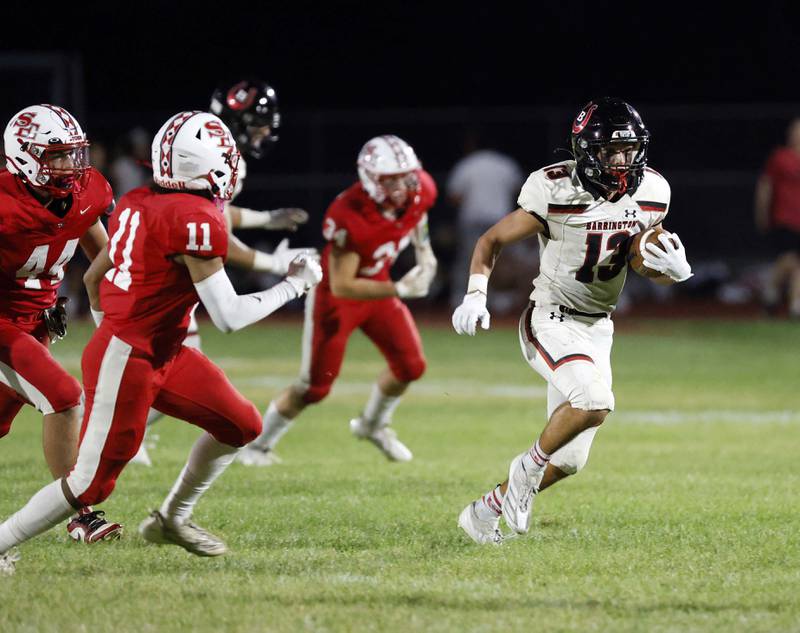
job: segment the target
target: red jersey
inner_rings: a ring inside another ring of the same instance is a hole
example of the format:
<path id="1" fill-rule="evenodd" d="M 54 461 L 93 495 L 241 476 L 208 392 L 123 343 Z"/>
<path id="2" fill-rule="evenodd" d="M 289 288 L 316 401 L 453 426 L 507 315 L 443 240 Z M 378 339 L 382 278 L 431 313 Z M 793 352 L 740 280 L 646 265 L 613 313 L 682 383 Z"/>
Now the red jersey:
<path id="1" fill-rule="evenodd" d="M 187 268 L 174 261 L 174 257 L 182 254 L 205 258 L 226 257 L 228 245 L 227 226 L 221 210 L 211 201 L 201 196 L 187 193 L 156 193 L 146 186 L 132 190 L 123 196 L 109 222 L 108 254 L 114 265 L 106 274 L 100 289 L 101 307 L 105 314 L 103 324 L 110 326 L 117 337 L 131 345 L 157 358 L 167 359 L 179 351 L 187 330 L 190 312 L 199 299 Z"/>
<path id="2" fill-rule="evenodd" d="M 409 244 L 409 234 L 433 205 L 437 196 L 437 189 L 433 178 L 423 169 L 417 172 L 420 186 L 404 212 L 397 219 L 390 219 L 383 215 L 377 203 L 366 192 L 359 181 L 337 196 L 326 212 L 323 225 L 323 235 L 328 242 L 322 253 L 323 280 L 320 285 L 326 287 L 328 283 L 328 256 L 334 244 L 345 250 L 356 252 L 360 257 L 358 276 L 383 281 L 390 279 L 389 270 L 399 254 Z"/>
<path id="3" fill-rule="evenodd" d="M 72 194 L 70 206 L 62 217 L 44 207 L 30 192 L 21 179 L 5 170 L 0 171 L 0 317 L 27 320 L 39 319 L 41 311 L 54 305 L 58 289 L 63 281 L 65 267 L 74 254 L 79 241 L 98 218 L 113 208 L 113 195 L 110 185 L 100 173 L 92 168 L 80 192 Z"/>
<path id="4" fill-rule="evenodd" d="M 800 155 L 788 148 L 782 148 L 775 151 L 771 156 L 767 164 L 765 171 L 771 183 L 773 192 L 770 210 L 770 219 L 772 227 L 785 227 L 800 232 Z"/>

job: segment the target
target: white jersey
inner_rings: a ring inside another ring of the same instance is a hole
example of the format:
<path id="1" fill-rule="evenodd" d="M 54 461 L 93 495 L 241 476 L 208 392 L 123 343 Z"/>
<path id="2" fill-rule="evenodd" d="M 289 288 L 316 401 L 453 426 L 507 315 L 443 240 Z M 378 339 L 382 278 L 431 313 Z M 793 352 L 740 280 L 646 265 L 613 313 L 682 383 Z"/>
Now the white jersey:
<path id="1" fill-rule="evenodd" d="M 531 174 L 523 186 L 518 199 L 519 206 L 537 217 L 545 227 L 544 234 L 540 235 L 540 273 L 533 282 L 534 288 L 530 298 L 538 305 L 561 305 L 586 313 L 611 313 L 615 307 L 625 281 L 627 270 L 625 244 L 629 236 L 661 223 L 668 212 L 670 200 L 670 186 L 664 177 L 647 167 L 641 183 L 633 195 L 626 194 L 614 203 L 601 198 L 597 199 L 582 186 L 577 175 L 575 161 L 564 161 L 546 167 Z"/>

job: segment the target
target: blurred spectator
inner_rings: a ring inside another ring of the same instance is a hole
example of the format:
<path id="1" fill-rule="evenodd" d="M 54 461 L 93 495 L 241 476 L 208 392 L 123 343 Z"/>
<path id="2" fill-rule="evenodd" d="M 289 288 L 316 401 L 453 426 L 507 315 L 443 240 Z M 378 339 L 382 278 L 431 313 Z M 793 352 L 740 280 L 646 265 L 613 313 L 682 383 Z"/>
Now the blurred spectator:
<path id="1" fill-rule="evenodd" d="M 466 135 L 464 144 L 465 156 L 455 164 L 447 179 L 446 190 L 449 201 L 458 209 L 457 220 L 457 241 L 455 259 L 451 268 L 450 302 L 452 307 L 458 306 L 463 298 L 465 281 L 468 277 L 470 260 L 473 246 L 484 232 L 517 206 L 515 202 L 525 176 L 520 167 L 514 159 L 496 151 L 483 148 L 477 131 L 471 130 Z M 502 270 L 495 271 L 492 277 L 492 299 L 504 303 L 502 289 L 509 280 Z M 509 279 L 513 287 L 519 279 L 528 280 L 527 272 L 523 275 L 518 272 Z M 509 257 L 502 260 L 513 268 L 513 258 Z M 496 304 L 495 308 L 504 311 L 505 306 Z M 535 253 L 530 264 L 535 265 Z M 512 310 L 519 306 L 511 305 Z"/>
<path id="2" fill-rule="evenodd" d="M 111 164 L 109 172 L 110 179 L 116 199 L 133 189 L 143 185 L 150 180 L 151 174 L 149 167 L 150 157 L 151 136 L 144 128 L 138 127 L 129 131 L 119 142 L 115 158 Z"/>
<path id="3" fill-rule="evenodd" d="M 767 235 L 772 253 L 776 256 L 763 290 L 762 300 L 769 313 L 774 313 L 782 302 L 785 290 L 788 294 L 789 315 L 795 318 L 800 317 L 800 119 L 795 119 L 788 128 L 786 146 L 776 149 L 771 155 L 757 184 L 755 199 L 755 222 L 759 231 Z"/>
<path id="4" fill-rule="evenodd" d="M 101 174 L 106 175 L 108 170 L 108 151 L 106 145 L 100 141 L 92 141 L 90 148 L 90 160 L 91 166 L 98 170 Z"/>

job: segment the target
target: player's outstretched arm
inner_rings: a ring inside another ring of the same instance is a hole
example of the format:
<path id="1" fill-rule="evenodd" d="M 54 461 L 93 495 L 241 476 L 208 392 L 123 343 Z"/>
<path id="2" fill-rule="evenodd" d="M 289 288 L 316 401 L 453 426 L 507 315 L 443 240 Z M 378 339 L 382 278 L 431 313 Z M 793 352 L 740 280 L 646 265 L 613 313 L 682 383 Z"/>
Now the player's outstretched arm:
<path id="1" fill-rule="evenodd" d="M 428 222 L 427 214 L 425 214 L 417 225 L 410 234 L 410 238 L 415 250 L 415 258 L 416 264 L 419 268 L 422 279 L 427 282 L 426 293 L 435 277 L 437 269 L 438 263 L 432 248 L 429 235 Z"/>
<path id="2" fill-rule="evenodd" d="M 760 233 L 765 234 L 769 231 L 770 225 L 769 213 L 773 192 L 772 184 L 768 176 L 764 174 L 758 179 L 756 187 L 754 203 L 755 219 L 755 223 L 756 227 Z"/>
<path id="3" fill-rule="evenodd" d="M 290 265 L 287 276 L 283 281 L 268 289 L 245 295 L 238 295 L 224 270 L 222 258 L 203 259 L 184 255 L 182 261 L 187 267 L 199 297 L 216 327 L 226 333 L 241 329 L 264 318 L 291 300 L 302 295 L 322 279 L 322 270 L 318 263 L 311 258 L 300 254 Z"/>
<path id="4" fill-rule="evenodd" d="M 307 222 L 309 215 L 305 210 L 298 208 L 281 208 L 269 211 L 259 211 L 228 204 L 227 210 L 233 227 L 242 229 L 259 228 L 270 230 L 281 230 L 296 231 L 300 225 Z"/>
<path id="5" fill-rule="evenodd" d="M 478 323 L 484 329 L 490 329 L 490 314 L 487 307 L 488 280 L 497 259 L 504 246 L 538 234 L 544 231 L 544 227 L 538 219 L 523 209 L 519 208 L 498 222 L 479 238 L 472 255 L 467 291 L 462 302 L 453 313 L 452 320 L 453 327 L 458 334 L 467 334 L 474 337 Z"/>
<path id="6" fill-rule="evenodd" d="M 228 250 L 227 263 L 242 269 L 268 272 L 278 275 L 285 275 L 292 260 L 299 255 L 317 256 L 316 248 L 290 248 L 288 238 L 283 239 L 272 254 L 266 253 L 249 247 L 231 233 L 228 234 Z"/>

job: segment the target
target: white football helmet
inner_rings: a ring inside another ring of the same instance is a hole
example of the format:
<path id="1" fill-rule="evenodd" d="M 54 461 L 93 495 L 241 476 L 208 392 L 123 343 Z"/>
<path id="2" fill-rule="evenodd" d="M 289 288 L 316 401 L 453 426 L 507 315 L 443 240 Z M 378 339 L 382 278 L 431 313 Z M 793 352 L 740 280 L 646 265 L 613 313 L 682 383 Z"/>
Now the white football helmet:
<path id="1" fill-rule="evenodd" d="M 230 201 L 234 191 L 238 175 L 238 166 L 240 155 L 230 130 L 216 115 L 200 111 L 185 111 L 172 116 L 161 128 L 153 139 L 151 154 L 153 173 L 156 184 L 164 188 L 179 190 L 210 190 L 215 197 Z"/>
<path id="2" fill-rule="evenodd" d="M 40 104 L 25 108 L 11 118 L 4 131 L 4 150 L 8 171 L 17 175 L 33 187 L 43 189 L 56 197 L 65 197 L 85 184 L 84 178 L 89 171 L 88 142 L 82 128 L 74 117 L 62 107 L 48 104 Z"/>
<path id="3" fill-rule="evenodd" d="M 383 202 L 386 198 L 386 192 L 380 184 L 380 177 L 387 175 L 409 174 L 410 180 L 409 184 L 410 188 L 416 190 L 418 186 L 415 172 L 421 168 L 421 164 L 411 146 L 399 137 L 392 135 L 382 135 L 371 139 L 363 147 L 359 153 L 357 161 L 358 174 L 363 187 L 369 196 L 379 203 Z"/>

